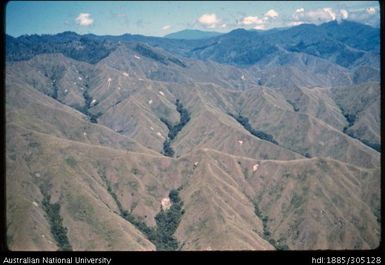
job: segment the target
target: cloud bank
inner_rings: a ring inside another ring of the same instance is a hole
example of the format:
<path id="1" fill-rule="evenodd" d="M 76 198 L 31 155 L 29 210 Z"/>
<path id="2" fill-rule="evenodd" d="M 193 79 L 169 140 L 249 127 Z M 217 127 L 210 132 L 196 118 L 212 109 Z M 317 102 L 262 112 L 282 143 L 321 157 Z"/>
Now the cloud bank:
<path id="1" fill-rule="evenodd" d="M 198 18 L 198 22 L 202 25 L 209 28 L 215 28 L 220 22 L 220 21 L 217 17 L 215 13 L 211 13 L 213 14 L 204 14 Z"/>
<path id="2" fill-rule="evenodd" d="M 275 18 L 279 16 L 278 12 L 273 9 L 270 10 L 265 13 L 265 17 L 270 18 Z"/>
<path id="3" fill-rule="evenodd" d="M 293 13 L 281 13 L 273 9 L 270 9 L 262 13 L 257 14 L 249 13 L 237 18 L 219 18 L 216 13 L 206 13 L 197 18 L 195 24 L 204 29 L 210 29 L 214 28 L 218 29 L 222 29 L 226 28 L 231 29 L 242 27 L 241 28 L 263 30 L 278 27 L 295 26 L 303 24 L 319 24 L 332 21 L 336 21 L 349 20 L 373 26 L 378 27 L 380 22 L 378 7 L 368 7 L 359 9 L 343 8 L 334 8 L 326 6 L 322 8 L 314 9 L 306 9 L 300 6 L 295 9 Z"/>
<path id="4" fill-rule="evenodd" d="M 76 23 L 82 26 L 88 26 L 92 25 L 94 21 L 91 17 L 91 14 L 87 13 L 80 13 L 78 17 L 75 19 Z"/>
<path id="5" fill-rule="evenodd" d="M 341 9 L 337 9 L 337 10 L 327 7 L 319 9 L 311 10 L 306 11 L 303 7 L 296 9 L 292 16 L 292 20 L 287 24 L 290 26 L 298 25 L 306 23 L 318 24 L 335 20 L 340 21 L 349 19 L 349 20 L 373 26 L 379 26 L 379 16 L 377 8 L 372 7 L 364 9 L 353 10 Z"/>

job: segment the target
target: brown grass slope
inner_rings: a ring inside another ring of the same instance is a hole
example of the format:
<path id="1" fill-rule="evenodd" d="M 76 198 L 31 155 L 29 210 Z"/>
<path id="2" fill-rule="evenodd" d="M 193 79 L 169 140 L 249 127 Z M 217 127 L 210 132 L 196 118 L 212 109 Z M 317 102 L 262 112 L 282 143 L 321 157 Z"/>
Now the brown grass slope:
<path id="1" fill-rule="evenodd" d="M 363 197 L 368 196 L 365 182 L 375 178 L 378 186 L 379 173 L 372 170 L 363 170 L 336 161 L 320 159 L 300 162 L 282 164 L 271 162 L 261 163 L 261 169 L 256 178 L 260 176 L 270 176 L 270 179 L 261 185 L 251 185 L 262 188 L 257 196 L 259 208 L 269 217 L 269 227 L 275 239 L 284 237 L 290 248 L 295 249 L 371 249 L 379 246 L 380 226 L 375 215 L 379 210 L 378 206 L 363 201 Z M 372 185 L 372 191 L 375 201 L 379 200 L 380 188 Z"/>
<path id="2" fill-rule="evenodd" d="M 357 140 L 348 136 L 325 122 L 309 114 L 295 111 L 288 109 L 288 103 L 281 98 L 270 91 L 265 90 L 248 90 L 239 97 L 239 103 L 242 107 L 242 115 L 249 117 L 251 125 L 256 129 L 261 130 L 272 135 L 276 141 L 286 148 L 302 153 L 308 153 L 313 157 L 328 157 L 361 166 L 369 167 L 378 167 L 380 164 L 380 154 Z"/>
<path id="3" fill-rule="evenodd" d="M 133 42 L 118 48 L 107 57 L 100 61 L 97 65 L 107 65 L 121 72 L 124 72 L 134 79 L 148 79 L 154 81 L 161 81 L 182 84 L 191 86 L 197 82 L 202 83 L 213 83 L 228 89 L 238 89 L 242 90 L 256 84 L 256 80 L 248 70 L 239 68 L 233 66 L 216 63 L 212 61 L 201 61 L 173 55 L 159 48 L 152 47 L 145 44 Z M 137 51 L 136 46 L 144 47 L 162 59 L 160 61 L 143 55 Z M 176 60 L 181 63 L 175 63 Z"/>
<path id="4" fill-rule="evenodd" d="M 194 85 L 178 84 L 172 80 L 164 81 L 155 81 L 148 79 L 144 76 L 143 69 L 158 67 L 174 69 L 183 69 L 174 73 L 178 75 L 185 75 L 185 68 L 175 64 L 165 65 L 143 56 L 136 60 L 137 55 L 131 48 L 112 54 L 101 62 L 91 71 L 87 82 L 89 87 L 88 92 L 95 102 L 90 108 L 90 112 L 95 114 L 100 113 L 99 122 L 115 131 L 128 136 L 149 148 L 161 152 L 162 144 L 168 132 L 166 127 L 159 119 L 164 118 L 175 124 L 178 120 L 178 114 L 175 109 L 175 100 L 179 97 L 193 115 L 190 124 L 194 123 L 195 134 L 188 130 L 188 137 L 183 137 L 183 130 L 179 138 L 183 138 L 183 143 L 178 138 L 175 143 L 178 155 L 190 151 L 195 145 L 201 147 L 203 143 L 207 142 L 209 147 L 218 146 L 218 142 L 227 142 L 220 134 L 224 133 L 223 123 L 229 124 L 226 111 L 235 114 L 240 111 L 244 115 L 249 117 L 252 125 L 257 129 L 269 133 L 279 142 L 281 147 L 303 154 L 307 153 L 313 156 L 325 156 L 360 165 L 377 166 L 379 162 L 379 155 L 371 149 L 361 144 L 347 135 L 340 133 L 341 129 L 346 123 L 336 105 L 325 93 L 322 89 L 302 89 L 298 92 L 292 89 L 287 89 L 294 92 L 273 91 L 259 87 L 251 88 L 241 93 L 232 92 L 215 85 L 209 85 L 198 80 Z M 300 96 L 297 103 L 302 109 L 298 112 L 293 111 L 293 107 L 286 101 L 287 94 L 294 98 Z M 135 75 L 131 76 L 126 76 L 124 71 L 139 72 L 141 80 L 137 80 Z M 219 149 L 228 152 L 236 147 L 232 144 Z M 208 120 L 211 115 L 215 115 L 218 122 L 210 124 Z M 202 109 L 209 110 L 208 115 L 195 115 Z M 358 99 L 363 98 L 361 90 L 354 93 Z M 368 120 L 374 120 L 370 115 L 361 115 Z M 364 133 L 371 135 L 371 131 L 376 131 L 378 126 Z M 247 152 L 248 156 L 255 157 L 254 151 Z M 358 133 L 364 134 L 362 126 Z M 126 70 L 118 70 L 112 66 L 121 68 Z M 214 94 L 206 90 L 214 90 Z M 211 130 L 207 134 L 205 129 Z M 277 148 L 270 145 L 271 149 Z M 234 143 L 234 139 L 228 139 Z"/>
<path id="5" fill-rule="evenodd" d="M 7 141 L 24 153 L 8 152 L 8 167 L 13 178 L 7 180 L 8 196 L 8 208 L 21 194 L 33 209 L 32 200 L 40 203 L 38 184 L 48 185 L 53 201 L 59 201 L 62 205 L 64 223 L 69 229 L 68 235 L 75 249 L 146 249 L 145 239 L 120 238 L 123 230 L 140 238 L 141 234 L 120 217 L 115 203 L 106 190 L 106 179 L 111 184 L 124 208 L 144 218 L 150 225 L 154 224 L 153 217 L 159 210 L 160 200 L 165 197 L 170 189 L 182 185 L 182 196 L 186 211 L 176 235 L 186 249 L 272 249 L 271 245 L 264 240 L 261 221 L 254 213 L 253 199 L 268 218 L 273 238 L 284 240 L 290 248 L 299 249 L 356 248 L 374 248 L 378 242 L 379 227 L 374 214 L 379 194 L 379 173 L 331 160 L 319 159 L 302 159 L 289 162 L 263 161 L 228 155 L 208 149 L 200 150 L 178 160 L 149 155 L 132 153 L 70 141 L 26 130 L 16 125 L 11 125 Z M 14 221 L 14 214 L 19 213 L 27 224 L 35 215 L 28 216 L 28 211 L 18 209 L 7 218 Z M 41 232 L 49 235 L 46 227 L 21 234 L 25 236 L 38 237 Z M 9 237 L 15 240 L 24 230 L 15 231 L 9 226 Z M 12 247 L 17 249 L 33 248 L 33 244 L 26 240 L 24 245 Z M 22 189 L 29 189 L 34 186 L 35 192 L 27 192 Z M 252 170 L 254 164 L 260 164 L 256 172 Z M 15 165 L 27 165 L 24 170 Z M 134 242 L 144 246 L 136 248 Z M 19 194 L 12 189 L 21 189 Z M 194 169 L 195 161 L 199 165 Z M 19 182 L 26 183 L 24 187 Z M 82 235 L 77 236 L 80 230 Z"/>
<path id="6" fill-rule="evenodd" d="M 323 121 L 337 129 L 342 131 L 344 127 L 348 124 L 340 109 L 329 95 L 330 89 L 318 87 L 306 88 L 308 87 L 284 87 L 279 89 L 279 93 L 284 96 L 284 98 L 291 106 L 294 111 L 303 112 L 315 117 Z"/>
<path id="7" fill-rule="evenodd" d="M 12 78 L 12 82 L 29 85 L 33 88 L 49 96 L 54 96 L 56 91 L 57 100 L 67 105 L 78 109 L 84 106 L 85 104 L 83 93 L 86 89 L 86 78 L 94 71 L 92 65 L 71 59 L 61 54 L 41 54 L 43 55 L 38 55 L 27 61 L 13 62 L 7 62 L 6 70 L 7 80 Z"/>
<path id="8" fill-rule="evenodd" d="M 101 125 L 89 123 L 83 114 L 71 108 L 59 103 L 51 98 L 37 91 L 25 84 L 21 85 L 13 83 L 11 78 L 7 78 L 7 84 L 13 84 L 6 86 L 6 116 L 7 122 L 14 122 L 26 128 L 71 140 L 94 144 L 102 145 L 115 148 L 140 152 L 155 153 L 129 138 L 115 132 L 109 128 Z"/>
<path id="9" fill-rule="evenodd" d="M 197 202 L 186 205 L 186 212 L 191 217 L 183 220 L 178 231 L 179 238 L 185 239 L 190 234 L 198 240 L 185 245 L 186 248 L 209 247 L 215 237 L 208 241 L 203 237 L 202 227 L 209 226 L 205 218 L 206 213 L 198 210 L 214 208 L 215 215 L 222 215 L 222 220 L 217 220 L 215 227 L 219 234 L 225 235 L 229 228 L 219 229 L 225 226 L 226 221 L 247 220 L 247 212 L 241 212 L 241 205 L 246 205 L 251 212 L 251 200 L 256 203 L 264 216 L 268 216 L 267 226 L 272 234 L 272 238 L 286 243 L 290 249 L 362 249 L 375 248 L 379 245 L 380 231 L 379 217 L 380 175 L 379 170 L 370 170 L 349 165 L 335 160 L 315 158 L 286 161 L 259 161 L 242 157 L 232 156 L 213 150 L 208 150 L 196 155 L 196 159 L 202 159 L 188 183 L 189 188 L 183 190 L 181 195 Z M 248 235 L 261 234 L 260 225 L 253 230 L 250 225 Z M 227 210 L 226 204 L 232 204 L 237 211 Z M 252 170 L 255 164 L 259 165 L 256 171 Z M 243 239 L 244 244 L 250 241 Z M 242 231 L 247 231 L 245 226 Z"/>
<path id="10" fill-rule="evenodd" d="M 51 202 L 60 202 L 61 208 L 60 214 L 63 219 L 64 226 L 68 228 L 68 238 L 74 250 L 153 250 L 154 246 L 132 225 L 119 216 L 115 202 L 104 186 L 103 181 L 96 173 L 96 160 L 90 157 L 95 156 L 101 156 L 109 150 L 116 152 L 113 148 L 99 147 L 67 140 L 28 130 L 13 124 L 8 124 L 7 137 L 8 148 L 7 155 L 7 213 L 7 224 L 8 247 L 13 250 L 53 250 L 57 249 L 51 236 L 46 216 L 41 207 L 42 195 L 39 189 L 44 189 L 51 194 Z M 78 148 L 84 151 L 81 153 L 77 152 Z M 11 147 L 21 152 L 12 151 Z M 83 164 L 83 160 L 88 162 Z"/>
<path id="11" fill-rule="evenodd" d="M 379 153 L 342 132 L 347 123 L 338 107 L 344 106 L 350 111 L 356 111 L 358 119 L 350 129 L 364 139 L 379 138 L 379 104 L 377 86 L 365 93 L 363 85 L 354 87 L 352 98 L 344 99 L 348 89 L 296 88 L 297 82 L 285 90 L 258 86 L 256 77 L 249 74 L 248 70 L 176 57 L 157 48 L 149 48 L 164 59 L 163 63 L 138 53 L 135 44 L 120 48 L 95 65 L 81 63 L 58 54 L 37 56 L 28 61 L 7 64 L 6 81 L 7 236 L 9 248 L 17 250 L 57 250 L 42 204 L 41 188 L 51 194 L 51 202 L 60 202 L 60 213 L 67 228 L 69 240 L 75 250 L 154 250 L 155 246 L 136 228 L 120 216 L 118 202 L 126 210 L 141 218 L 150 226 L 155 225 L 154 217 L 160 211 L 160 201 L 167 196 L 171 189 L 182 187 L 180 194 L 184 203 L 185 213 L 175 234 L 183 250 L 264 250 L 276 248 L 272 239 L 288 245 L 289 249 L 362 249 L 375 248 L 379 244 L 380 172 Z M 191 115 L 191 119 L 172 142 L 177 158 L 166 157 L 160 154 L 168 129 L 160 119 L 165 118 L 175 125 L 180 119 L 174 103 L 179 98 Z M 254 128 L 270 134 L 278 141 L 277 145 L 253 136 L 230 115 L 239 113 L 247 117 Z M 84 114 L 76 110 L 85 106 L 85 90 L 94 101 L 87 112 L 99 115 L 98 124 L 90 123 Z M 291 99 L 300 106 L 298 111 L 286 100 Z M 256 203 L 260 212 L 257 217 L 254 207 Z M 309 153 L 313 158 L 304 158 L 303 153 Z M 266 228 L 271 233 L 270 237 L 265 236 Z M 184 66 L 174 62 L 179 59 Z"/>
<path id="12" fill-rule="evenodd" d="M 380 145 L 381 143 L 381 136 L 379 132 L 381 131 L 381 115 L 380 111 L 381 101 L 379 96 L 374 102 L 369 105 L 366 109 L 359 113 L 358 119 L 346 132 L 352 135 L 358 139 Z"/>
<path id="13" fill-rule="evenodd" d="M 29 223 L 36 217 L 20 206 L 20 199 L 31 202 L 29 207 L 33 207 L 32 200 L 41 201 L 39 184 L 48 189 L 52 196 L 52 200 L 61 202 L 64 224 L 69 230 L 68 235 L 74 249 L 118 249 L 127 250 L 152 249 L 150 245 L 138 231 L 120 217 L 115 202 L 107 191 L 106 182 L 110 184 L 124 208 L 143 218 L 150 225 L 154 224 L 153 216 L 159 211 L 160 201 L 173 188 L 183 186 L 181 194 L 186 212 L 177 231 L 177 237 L 185 249 L 272 249 L 271 245 L 263 239 L 262 221 L 254 213 L 253 200 L 257 203 L 262 212 L 269 217 L 268 226 L 275 240 L 283 240 L 291 249 L 372 248 L 377 246 L 379 238 L 379 225 L 374 214 L 378 213 L 379 189 L 379 172 L 356 167 L 332 160 L 318 159 L 304 159 L 288 161 L 263 161 L 229 155 L 209 149 L 198 150 L 177 160 L 158 156 L 134 153 L 71 141 L 35 132 L 10 124 L 7 139 L 11 146 L 24 152 L 7 151 L 7 167 L 9 171 L 7 182 L 7 208 L 14 207 L 8 216 L 10 247 L 14 249 L 36 249 L 45 244 L 31 243 L 42 232 L 49 235 L 47 226 L 34 228 Z M 41 219 L 45 215 L 36 207 Z M 253 168 L 256 163 L 260 166 L 254 173 Z M 29 231 L 17 228 L 25 226 Z M 16 222 L 20 217 L 24 223 Z M 23 241 L 15 240 L 25 237 Z M 26 165 L 22 169 L 19 164 Z M 197 161 L 197 167 L 192 166 Z"/>
<path id="14" fill-rule="evenodd" d="M 380 126 L 381 122 L 380 115 L 380 104 L 381 88 L 379 82 L 366 82 L 361 84 L 347 87 L 348 86 L 336 87 L 330 90 L 330 95 L 340 107 L 344 110 L 346 114 L 354 115 L 356 117 L 352 125 L 347 129 L 347 133 L 354 136 L 358 139 L 380 145 Z"/>

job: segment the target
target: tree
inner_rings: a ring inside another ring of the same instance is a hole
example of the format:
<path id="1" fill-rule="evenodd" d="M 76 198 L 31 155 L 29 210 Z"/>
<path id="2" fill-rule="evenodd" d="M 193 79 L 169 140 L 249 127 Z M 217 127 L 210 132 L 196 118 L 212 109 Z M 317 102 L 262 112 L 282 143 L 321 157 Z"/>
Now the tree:
<path id="1" fill-rule="evenodd" d="M 50 195 L 44 195 L 42 202 L 43 209 L 44 209 L 48 217 L 49 222 L 52 235 L 57 243 L 59 247 L 60 250 L 66 251 L 70 251 L 73 249 L 72 248 L 67 237 L 67 228 L 63 225 L 62 221 L 62 217 L 60 215 L 60 204 L 58 203 L 51 204 L 50 201 Z"/>
<path id="2" fill-rule="evenodd" d="M 247 130 L 253 135 L 259 138 L 273 143 L 278 145 L 278 142 L 274 140 L 273 136 L 262 131 L 254 129 L 250 124 L 248 118 L 241 115 L 235 116 L 233 114 L 229 114 L 234 118 Z"/>
<path id="3" fill-rule="evenodd" d="M 177 135 L 182 129 L 189 121 L 190 119 L 190 115 L 188 111 L 183 106 L 183 105 L 178 98 L 176 101 L 176 104 L 177 110 L 180 114 L 180 121 L 177 125 L 172 125 L 168 120 L 164 118 L 160 118 L 161 121 L 166 125 L 169 130 L 167 138 L 163 144 L 163 154 L 167 156 L 171 157 L 174 155 L 174 151 L 171 146 L 171 142 L 175 139 Z"/>
<path id="4" fill-rule="evenodd" d="M 155 243 L 158 250 L 178 250 L 178 244 L 177 240 L 173 236 L 178 226 L 184 211 L 182 208 L 183 207 L 183 203 L 179 196 L 178 190 L 171 190 L 169 194 L 170 199 L 173 203 L 170 208 L 171 209 L 165 210 L 161 209 L 161 211 L 157 214 L 155 218 L 157 226 L 156 231 L 156 238 Z"/>

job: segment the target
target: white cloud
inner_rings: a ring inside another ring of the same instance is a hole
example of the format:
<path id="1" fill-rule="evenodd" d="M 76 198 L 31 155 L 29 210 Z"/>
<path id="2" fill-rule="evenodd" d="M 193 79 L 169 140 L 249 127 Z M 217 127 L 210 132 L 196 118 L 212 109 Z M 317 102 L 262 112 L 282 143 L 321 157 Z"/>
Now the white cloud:
<path id="1" fill-rule="evenodd" d="M 303 21 L 291 21 L 293 22 L 289 22 L 288 25 L 289 26 L 296 26 L 306 23 Z"/>
<path id="2" fill-rule="evenodd" d="M 340 21 L 340 20 L 350 18 L 351 13 L 344 9 L 335 10 L 331 8 L 327 7 L 325 8 L 305 11 L 304 8 L 300 8 L 296 9 L 294 13 L 292 15 L 293 21 L 290 22 L 286 25 L 290 26 L 294 26 L 306 23 L 312 23 L 316 24 L 323 23 L 335 20 Z"/>
<path id="3" fill-rule="evenodd" d="M 309 20 L 318 21 L 329 21 L 334 19 L 332 18 L 336 16 L 331 15 L 333 14 L 330 9 L 325 8 L 323 9 L 311 10 L 305 14 L 305 18 L 306 16 Z"/>
<path id="4" fill-rule="evenodd" d="M 246 25 L 250 25 L 254 23 L 255 23 L 255 21 L 259 18 L 255 17 L 249 16 L 242 19 L 242 24 Z"/>
<path id="5" fill-rule="evenodd" d="M 340 15 L 342 19 L 347 19 L 349 15 L 348 11 L 344 9 L 341 9 L 340 11 Z"/>
<path id="6" fill-rule="evenodd" d="M 372 15 L 373 14 L 377 13 L 376 12 L 376 9 L 372 7 L 370 7 L 366 9 L 367 13 Z"/>
<path id="7" fill-rule="evenodd" d="M 162 27 L 162 30 L 169 30 L 171 27 L 171 25 L 166 25 Z"/>
<path id="8" fill-rule="evenodd" d="M 264 20 L 263 19 L 259 19 L 259 18 L 255 16 L 256 17 L 251 16 L 247 16 L 242 19 L 242 24 L 245 25 L 259 24 L 263 24 L 264 22 Z"/>
<path id="9" fill-rule="evenodd" d="M 311 23 L 318 23 L 327 22 L 333 20 L 335 20 L 340 17 L 344 18 L 346 15 L 346 18 L 348 14 L 346 10 L 340 10 L 338 17 L 336 12 L 331 8 L 325 8 L 313 10 L 308 10 L 310 11 L 305 12 L 304 8 L 298 8 L 292 15 L 293 19 L 297 21 L 299 21 Z M 291 23 L 294 24 L 296 23 Z"/>
<path id="10" fill-rule="evenodd" d="M 91 14 L 87 13 L 80 13 L 78 17 L 75 19 L 76 23 L 82 26 L 88 26 L 92 25 L 94 21 L 91 17 Z"/>
<path id="11" fill-rule="evenodd" d="M 262 30 L 266 29 L 265 25 L 261 24 L 263 25 L 257 25 L 253 28 L 257 30 Z"/>
<path id="12" fill-rule="evenodd" d="M 338 9 L 334 9 L 328 7 L 324 8 L 305 11 L 304 8 L 299 8 L 295 10 L 292 15 L 293 20 L 287 23 L 288 26 L 293 26 L 305 23 L 309 23 L 318 24 L 327 22 L 335 20 L 339 21 L 347 19 L 374 26 L 379 26 L 380 17 L 379 14 L 378 9 L 374 7 L 364 8 L 356 10 Z"/>
<path id="13" fill-rule="evenodd" d="M 336 14 L 332 8 L 323 8 L 323 11 L 330 16 L 332 20 L 336 20 Z"/>
<path id="14" fill-rule="evenodd" d="M 293 13 L 292 17 L 296 20 L 300 20 L 303 16 L 304 18 L 304 12 L 305 12 L 304 8 L 299 8 Z"/>
<path id="15" fill-rule="evenodd" d="M 213 14 L 204 14 L 200 17 L 198 18 L 198 22 L 203 25 L 210 28 L 215 28 L 220 21 L 217 17 L 215 13 L 211 13 Z"/>
<path id="16" fill-rule="evenodd" d="M 350 10 L 349 15 L 349 20 L 355 21 L 361 23 L 369 25 L 376 27 L 380 27 L 380 15 L 377 8 L 371 7 L 367 8 L 366 8 L 354 10 Z"/>
<path id="17" fill-rule="evenodd" d="M 272 9 L 268 11 L 267 11 L 264 16 L 270 18 L 275 18 L 279 16 L 278 12 L 273 9 Z"/>
<path id="18" fill-rule="evenodd" d="M 279 15 L 275 10 L 271 9 L 265 13 L 264 17 L 260 18 L 259 18 L 256 16 L 247 16 L 243 18 L 239 21 L 239 24 L 244 26 L 251 27 L 258 30 L 262 30 L 266 29 L 273 19 L 277 18 Z"/>

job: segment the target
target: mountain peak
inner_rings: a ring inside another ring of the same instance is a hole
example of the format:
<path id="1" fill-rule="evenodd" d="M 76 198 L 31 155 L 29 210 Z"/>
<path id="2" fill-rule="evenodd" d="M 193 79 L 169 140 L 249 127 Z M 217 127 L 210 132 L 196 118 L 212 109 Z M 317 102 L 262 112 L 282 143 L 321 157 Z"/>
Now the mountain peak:
<path id="1" fill-rule="evenodd" d="M 64 35 L 78 36 L 80 35 L 73 31 L 65 31 L 61 33 L 56 34 L 59 35 L 65 36 Z"/>
<path id="2" fill-rule="evenodd" d="M 213 37 L 217 36 L 222 35 L 222 33 L 210 31 L 205 31 L 189 29 L 185 29 L 185 30 L 180 31 L 169 34 L 164 36 L 165 38 L 172 39 L 184 39 L 188 40 L 197 39 L 204 39 Z"/>
<path id="3" fill-rule="evenodd" d="M 235 36 L 246 36 L 250 34 L 251 33 L 256 34 L 259 32 L 257 31 L 252 31 L 241 28 L 237 28 L 239 29 L 232 30 L 232 31 L 228 33 L 228 35 Z"/>
<path id="4" fill-rule="evenodd" d="M 352 28 L 357 28 L 355 27 L 364 28 L 373 28 L 371 26 L 353 21 L 349 20 L 342 20 L 338 21 L 336 20 L 332 20 L 334 21 L 327 22 L 320 25 L 318 26 L 320 27 L 329 29 L 333 27 L 337 27 Z"/>

